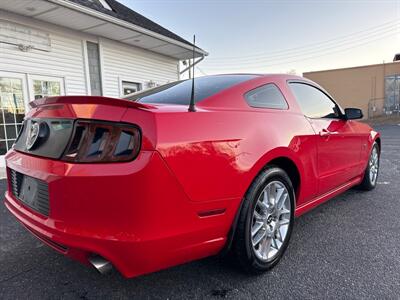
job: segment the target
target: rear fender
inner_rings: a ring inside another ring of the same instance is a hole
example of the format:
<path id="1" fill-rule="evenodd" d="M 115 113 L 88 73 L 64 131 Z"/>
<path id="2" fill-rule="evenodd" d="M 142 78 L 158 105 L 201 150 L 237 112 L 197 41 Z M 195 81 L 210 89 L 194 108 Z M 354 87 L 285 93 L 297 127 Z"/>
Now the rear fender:
<path id="1" fill-rule="evenodd" d="M 253 181 L 257 176 L 259 174 L 267 167 L 270 162 L 278 158 L 285 158 L 291 160 L 296 166 L 300 176 L 300 185 L 301 187 L 302 178 L 305 171 L 303 164 L 301 161 L 292 149 L 284 147 L 279 147 L 270 151 L 260 158 L 257 162 L 253 167 L 250 172 L 252 175 L 252 181 L 248 185 L 248 189 Z M 301 198 L 301 190 L 299 187 L 299 193 L 298 198 Z"/>

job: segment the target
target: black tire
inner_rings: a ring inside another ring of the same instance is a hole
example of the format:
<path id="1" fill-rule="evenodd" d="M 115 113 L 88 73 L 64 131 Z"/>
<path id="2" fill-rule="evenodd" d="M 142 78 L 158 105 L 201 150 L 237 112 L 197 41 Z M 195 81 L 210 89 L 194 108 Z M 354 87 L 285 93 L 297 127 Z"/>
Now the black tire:
<path id="1" fill-rule="evenodd" d="M 368 160 L 368 162 L 366 170 L 365 170 L 362 182 L 356 187 L 360 189 L 368 191 L 372 190 L 376 187 L 378 175 L 379 175 L 380 155 L 380 150 L 379 145 L 375 142 L 372 147 L 371 150 Z M 374 152 L 375 148 L 377 152 L 377 160 L 378 158 L 377 165 L 377 167 L 378 165 L 376 177 L 374 181 L 372 181 L 370 176 L 371 168 L 371 163 L 370 165 L 371 158 Z"/>
<path id="2" fill-rule="evenodd" d="M 247 192 L 243 201 L 233 242 L 232 247 L 233 256 L 246 271 L 257 274 L 267 271 L 276 265 L 279 261 L 287 248 L 293 227 L 295 204 L 295 193 L 291 181 L 286 172 L 279 168 L 274 166 L 271 166 L 262 171 L 255 179 Z M 290 220 L 285 239 L 284 240 L 276 256 L 273 260 L 267 262 L 262 260 L 256 255 L 252 245 L 251 236 L 251 226 L 254 210 L 259 197 L 267 185 L 273 181 L 279 181 L 286 187 L 290 200 L 291 209 L 290 210 Z"/>

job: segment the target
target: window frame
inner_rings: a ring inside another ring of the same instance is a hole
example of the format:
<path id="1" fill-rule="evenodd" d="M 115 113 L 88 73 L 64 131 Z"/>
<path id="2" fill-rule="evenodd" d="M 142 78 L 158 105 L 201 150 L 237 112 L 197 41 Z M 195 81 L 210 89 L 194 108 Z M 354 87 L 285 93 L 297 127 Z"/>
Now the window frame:
<path id="1" fill-rule="evenodd" d="M 34 97 L 34 80 L 43 81 L 58 82 L 60 85 L 60 96 L 64 96 L 65 94 L 65 77 L 51 76 L 50 74 L 49 76 L 45 75 L 34 75 L 28 74 L 28 84 L 29 98 L 29 102 L 35 100 Z"/>
<path id="2" fill-rule="evenodd" d="M 393 89 L 394 94 L 389 95 L 388 91 L 387 80 L 392 78 L 394 82 L 393 83 L 395 87 L 398 83 L 397 83 L 398 81 L 400 86 L 400 73 L 395 73 L 393 74 L 385 75 L 384 78 L 384 89 L 383 108 L 386 110 L 390 110 L 391 113 L 396 112 L 400 110 L 400 95 L 396 93 L 396 88 Z M 393 105 L 390 105 L 389 100 L 390 95 L 393 97 Z"/>
<path id="3" fill-rule="evenodd" d="M 332 96 L 331 97 L 327 91 L 326 91 L 321 87 L 308 81 L 290 79 L 286 81 L 288 89 L 293 96 L 294 99 L 299 107 L 300 112 L 307 118 L 310 119 L 325 119 L 342 120 L 346 120 L 344 111 L 338 103 L 334 100 Z M 318 90 L 322 93 L 330 100 L 334 103 L 336 108 L 337 108 L 339 113 L 339 117 L 310 117 L 306 115 L 305 115 L 300 106 L 299 102 L 297 98 L 290 87 L 290 83 L 294 83 L 307 85 Z"/>
<path id="4" fill-rule="evenodd" d="M 24 100 L 25 115 L 27 114 L 30 108 L 28 102 L 29 104 L 29 96 L 28 83 L 27 74 L 25 73 L 21 73 L 4 71 L 0 70 L 0 77 L 10 78 L 15 79 L 21 80 L 22 90 L 23 102 Z M 15 122 L 6 123 L 4 119 L 0 126 L 4 126 L 5 138 L 0 140 L 6 143 L 6 147 L 7 151 L 9 150 L 8 143 L 12 140 L 16 141 L 16 138 L 8 138 L 7 135 L 6 126 L 12 125 L 17 126 L 23 123 L 17 123 L 14 115 L 14 120 Z M 0 167 L 5 167 L 5 163 L 4 156 L 6 155 L 0 155 Z M 0 113 L 2 113 L 1 110 Z"/>
<path id="5" fill-rule="evenodd" d="M 144 83 L 139 81 L 137 81 L 135 82 L 129 79 L 121 77 L 119 77 L 119 83 L 120 97 L 125 97 L 129 95 L 130 94 L 124 95 L 124 82 L 129 83 L 135 84 L 139 85 L 140 89 L 140 90 L 136 92 L 139 92 L 144 91 Z"/>
<path id="6" fill-rule="evenodd" d="M 246 91 L 243 95 L 244 100 L 249 107 L 256 109 L 268 109 L 279 110 L 284 111 L 289 110 L 289 104 L 284 94 L 280 88 L 276 83 L 272 82 L 268 82 L 258 86 L 250 90 Z M 250 104 L 246 96 L 248 94 L 254 91 L 263 87 L 268 86 L 268 85 L 272 85 L 275 86 L 282 96 L 286 105 L 286 108 L 282 108 L 266 107 L 254 106 L 250 105 Z"/>
<path id="7" fill-rule="evenodd" d="M 88 45 L 93 44 L 97 45 L 98 57 L 99 71 L 100 95 L 97 96 L 104 96 L 105 94 L 104 79 L 103 80 L 104 75 L 103 62 L 103 51 L 102 46 L 101 39 L 95 40 L 90 39 L 86 39 L 84 40 L 83 41 L 84 45 L 83 49 L 84 55 L 85 77 L 87 82 L 87 86 L 86 88 L 88 92 L 88 96 L 89 95 L 93 96 L 91 72 L 90 70 L 91 68 L 89 56 L 89 49 Z"/>

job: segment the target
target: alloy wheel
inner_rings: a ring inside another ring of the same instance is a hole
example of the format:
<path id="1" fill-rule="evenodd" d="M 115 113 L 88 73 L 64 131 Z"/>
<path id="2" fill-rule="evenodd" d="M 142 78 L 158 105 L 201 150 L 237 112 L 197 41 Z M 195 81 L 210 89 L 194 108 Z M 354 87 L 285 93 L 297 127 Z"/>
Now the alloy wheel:
<path id="1" fill-rule="evenodd" d="M 375 185 L 378 174 L 379 164 L 379 157 L 377 147 L 373 147 L 373 148 L 369 161 L 369 174 L 370 180 L 373 185 Z"/>
<path id="2" fill-rule="evenodd" d="M 266 185 L 258 198 L 253 212 L 251 230 L 251 240 L 254 253 L 261 260 L 267 262 L 271 261 L 276 258 L 287 236 L 289 228 L 291 215 L 291 204 L 289 192 L 285 185 L 279 181 L 272 181 Z"/>

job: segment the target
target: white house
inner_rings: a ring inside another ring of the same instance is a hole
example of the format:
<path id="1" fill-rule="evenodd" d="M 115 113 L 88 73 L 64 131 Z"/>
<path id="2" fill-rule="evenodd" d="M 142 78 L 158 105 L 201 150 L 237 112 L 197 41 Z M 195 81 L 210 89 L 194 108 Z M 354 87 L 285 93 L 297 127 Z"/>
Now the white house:
<path id="1" fill-rule="evenodd" d="M 192 58 L 193 47 L 191 43 L 114 0 L 0 0 L 0 159 L 13 144 L 19 130 L 30 100 L 44 96 L 63 95 L 99 95 L 118 97 L 128 93 L 179 79 L 180 71 L 180 62 Z M 203 50 L 195 47 L 195 56 L 201 58 L 208 54 Z"/>

